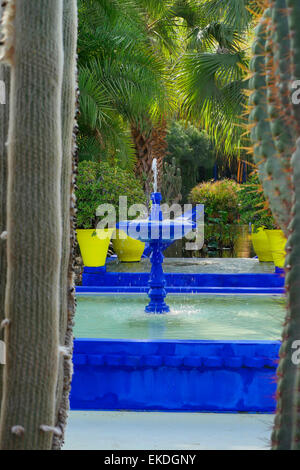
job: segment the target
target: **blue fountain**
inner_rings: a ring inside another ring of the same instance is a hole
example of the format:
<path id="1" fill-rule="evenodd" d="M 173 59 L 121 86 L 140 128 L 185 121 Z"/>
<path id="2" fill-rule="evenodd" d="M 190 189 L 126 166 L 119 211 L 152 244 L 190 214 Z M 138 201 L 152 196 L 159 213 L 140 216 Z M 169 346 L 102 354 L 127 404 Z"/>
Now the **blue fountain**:
<path id="1" fill-rule="evenodd" d="M 149 218 L 144 220 L 122 221 L 118 223 L 118 228 L 126 232 L 128 236 L 139 240 L 148 244 L 148 253 L 150 257 L 151 265 L 148 294 L 150 301 L 144 310 L 148 313 L 155 313 L 160 314 L 169 312 L 169 306 L 164 302 L 167 294 L 165 288 L 166 282 L 162 265 L 164 260 L 163 251 L 170 242 L 180 239 L 196 228 L 197 224 L 192 212 L 181 217 L 171 220 L 163 220 L 163 216 L 160 203 L 162 199 L 161 193 L 155 191 L 151 195 L 152 206 Z M 154 176 L 154 189 L 157 189 L 157 180 L 156 161 L 154 160 L 153 170 Z"/>

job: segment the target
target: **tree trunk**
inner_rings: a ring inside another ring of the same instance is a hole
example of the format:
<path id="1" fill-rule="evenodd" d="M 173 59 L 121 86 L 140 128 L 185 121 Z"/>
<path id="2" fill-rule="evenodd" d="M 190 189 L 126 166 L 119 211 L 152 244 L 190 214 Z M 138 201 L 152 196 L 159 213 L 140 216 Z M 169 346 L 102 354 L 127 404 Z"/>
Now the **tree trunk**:
<path id="1" fill-rule="evenodd" d="M 166 135 L 167 137 L 167 125 L 165 120 L 162 120 L 160 124 L 152 128 L 150 132 L 143 132 L 138 128 L 132 126 L 132 134 L 134 141 L 136 150 L 137 158 L 136 173 L 144 183 L 145 191 L 148 197 L 149 197 L 153 189 L 152 182 L 153 184 L 152 163 L 154 158 L 157 158 L 158 178 L 158 189 L 160 189 L 162 179 L 163 163 L 167 148 Z"/>
<path id="2" fill-rule="evenodd" d="M 6 58 L 11 64 L 11 91 L 8 154 L 7 219 L 7 257 L 6 316 L 8 323 L 5 329 L 5 339 L 7 352 L 4 373 L 0 429 L 0 449 L 51 449 L 54 432 L 60 432 L 55 427 L 55 405 L 59 351 L 59 286 L 62 238 L 61 227 L 61 203 L 60 190 L 62 151 L 61 140 L 61 100 L 63 63 L 62 0 L 14 0 L 8 4 L 12 9 L 15 5 L 15 15 L 7 26 L 7 46 L 13 45 L 7 51 Z"/>

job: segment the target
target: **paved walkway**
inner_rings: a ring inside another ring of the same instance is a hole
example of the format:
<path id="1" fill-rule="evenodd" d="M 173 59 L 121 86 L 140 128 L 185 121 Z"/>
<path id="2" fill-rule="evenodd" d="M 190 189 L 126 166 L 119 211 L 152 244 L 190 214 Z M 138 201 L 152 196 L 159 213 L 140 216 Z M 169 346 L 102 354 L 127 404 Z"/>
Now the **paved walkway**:
<path id="1" fill-rule="evenodd" d="M 72 411 L 69 418 L 64 449 L 87 450 L 202 450 L 253 450 L 260 449 L 265 450 L 269 448 L 269 440 L 273 419 L 273 415 L 245 414 L 216 414 L 184 413 L 128 412 Z"/>
<path id="2" fill-rule="evenodd" d="M 164 271 L 172 273 L 180 272 L 181 273 L 225 273 L 229 274 L 234 273 L 274 273 L 274 263 L 260 263 L 257 259 L 247 258 L 165 258 L 164 263 Z M 120 263 L 116 258 L 107 264 L 107 272 L 150 272 L 150 261 L 147 259 L 142 259 L 141 262 L 135 263 Z"/>

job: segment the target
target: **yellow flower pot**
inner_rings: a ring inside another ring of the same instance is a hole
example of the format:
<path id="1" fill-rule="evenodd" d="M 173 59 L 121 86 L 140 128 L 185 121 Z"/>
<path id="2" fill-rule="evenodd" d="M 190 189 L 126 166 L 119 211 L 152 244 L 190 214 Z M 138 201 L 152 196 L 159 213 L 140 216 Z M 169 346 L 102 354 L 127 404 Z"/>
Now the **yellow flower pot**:
<path id="1" fill-rule="evenodd" d="M 113 236 L 113 247 L 118 257 L 121 262 L 140 262 L 145 247 L 145 243 L 127 236 L 125 232 L 121 230 L 116 230 Z"/>
<path id="2" fill-rule="evenodd" d="M 84 265 L 88 267 L 97 267 L 104 266 L 106 261 L 107 254 L 111 237 L 115 229 L 77 229 L 77 238 L 79 245 Z"/>
<path id="3" fill-rule="evenodd" d="M 259 261 L 264 262 L 272 262 L 273 260 L 272 251 L 271 253 L 270 244 L 268 238 L 263 227 L 259 227 L 257 232 L 251 234 L 251 236 L 253 247 L 255 252 L 258 257 Z"/>
<path id="4" fill-rule="evenodd" d="M 285 259 L 286 254 L 285 247 L 287 240 L 282 230 L 265 230 L 265 232 L 268 238 L 273 259 L 274 263 L 276 267 L 282 268 L 284 267 Z"/>

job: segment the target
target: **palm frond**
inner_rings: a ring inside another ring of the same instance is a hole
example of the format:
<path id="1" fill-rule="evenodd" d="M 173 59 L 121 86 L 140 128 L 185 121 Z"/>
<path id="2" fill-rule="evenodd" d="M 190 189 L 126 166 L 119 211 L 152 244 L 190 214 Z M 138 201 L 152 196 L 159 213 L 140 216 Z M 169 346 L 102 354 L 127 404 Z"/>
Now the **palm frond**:
<path id="1" fill-rule="evenodd" d="M 214 139 L 218 147 L 224 146 L 227 153 L 235 151 L 240 142 L 242 131 L 235 125 L 242 115 L 245 98 L 243 91 L 247 84 L 245 80 L 245 73 L 240 65 L 248 63 L 244 52 L 234 53 L 190 53 L 185 56 L 178 77 L 178 84 L 182 98 L 182 111 L 188 118 L 200 121 L 202 125 Z"/>

